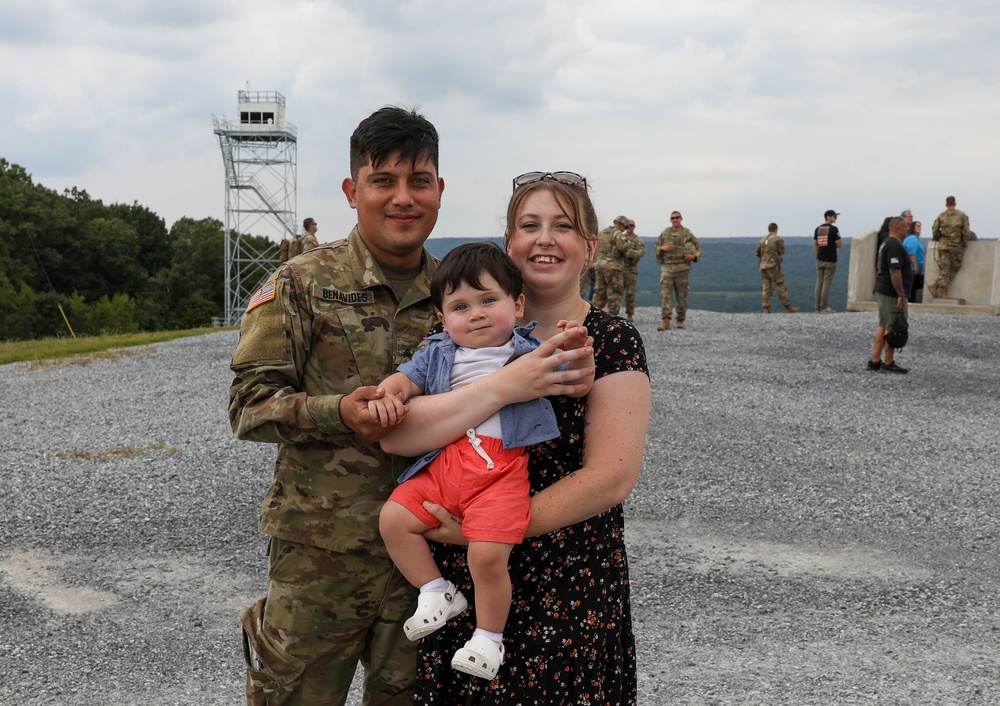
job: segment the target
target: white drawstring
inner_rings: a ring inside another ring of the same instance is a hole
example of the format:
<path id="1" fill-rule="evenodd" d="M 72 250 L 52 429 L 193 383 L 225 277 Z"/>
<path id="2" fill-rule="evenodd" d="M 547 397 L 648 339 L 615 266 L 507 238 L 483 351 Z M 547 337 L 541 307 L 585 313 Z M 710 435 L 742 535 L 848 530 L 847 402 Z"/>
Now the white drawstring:
<path id="1" fill-rule="evenodd" d="M 475 429 L 469 429 L 466 433 L 469 442 L 475 450 L 487 463 L 487 469 L 491 471 L 494 467 L 494 463 L 485 450 L 481 449 L 481 441 L 475 434 Z"/>

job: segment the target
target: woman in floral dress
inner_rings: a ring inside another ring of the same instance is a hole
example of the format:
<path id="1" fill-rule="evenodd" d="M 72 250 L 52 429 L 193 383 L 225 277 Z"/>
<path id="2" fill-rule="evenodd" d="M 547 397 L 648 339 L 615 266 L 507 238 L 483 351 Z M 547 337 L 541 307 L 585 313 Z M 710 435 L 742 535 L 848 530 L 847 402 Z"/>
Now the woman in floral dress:
<path id="1" fill-rule="evenodd" d="M 414 399 L 401 428 L 394 432 L 395 453 L 413 454 L 448 443 L 505 405 L 547 394 L 555 407 L 561 437 L 530 447 L 531 521 L 524 541 L 509 557 L 514 598 L 504 634 L 505 660 L 493 682 L 475 678 L 450 668 L 451 655 L 467 641 L 475 626 L 475 600 L 458 519 L 436 505 L 428 507 L 443 523 L 426 537 L 446 544 L 433 545 L 442 573 L 468 597 L 471 608 L 420 642 L 414 703 L 444 706 L 580 706 L 636 705 L 636 663 L 622 505 L 638 479 L 649 414 L 650 388 L 642 339 L 631 323 L 591 307 L 579 294 L 579 276 L 593 256 L 597 221 L 584 178 L 568 172 L 532 173 L 517 178 L 508 210 L 505 246 L 524 276 L 525 321 L 538 321 L 535 332 L 544 345 L 482 380 L 449 393 Z M 580 399 L 558 395 L 561 384 L 573 384 L 574 374 L 554 367 L 577 353 L 558 351 L 561 321 L 582 322 L 594 340 L 595 380 L 589 395 Z"/>

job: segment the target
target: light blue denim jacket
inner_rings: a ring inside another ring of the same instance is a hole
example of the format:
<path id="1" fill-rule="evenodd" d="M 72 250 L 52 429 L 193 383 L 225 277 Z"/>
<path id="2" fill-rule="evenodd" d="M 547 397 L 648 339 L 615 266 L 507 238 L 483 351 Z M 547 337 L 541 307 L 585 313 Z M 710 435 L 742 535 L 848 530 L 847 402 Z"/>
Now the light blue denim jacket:
<path id="1" fill-rule="evenodd" d="M 560 433 L 554 411 L 550 402 L 543 397 L 505 406 L 499 411 L 503 436 L 503 447 L 507 449 L 527 446 L 558 437 Z M 455 359 L 456 345 L 446 331 L 426 337 L 427 345 L 417 350 L 412 359 L 398 367 L 397 372 L 402 372 L 427 395 L 450 391 L 450 373 Z M 537 348 L 542 342 L 531 335 L 537 322 L 532 321 L 526 325 L 514 328 L 513 337 L 515 350 L 509 362 Z M 440 448 L 424 454 L 397 479 L 401 483 L 411 477 L 424 467 L 440 453 Z"/>

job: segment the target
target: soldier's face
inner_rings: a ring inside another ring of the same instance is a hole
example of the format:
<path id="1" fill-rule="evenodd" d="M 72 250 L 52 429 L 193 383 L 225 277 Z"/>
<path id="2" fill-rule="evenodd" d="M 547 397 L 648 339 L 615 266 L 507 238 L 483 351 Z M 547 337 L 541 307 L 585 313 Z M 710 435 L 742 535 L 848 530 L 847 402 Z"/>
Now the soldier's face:
<path id="1" fill-rule="evenodd" d="M 342 187 L 351 207 L 357 210 L 359 232 L 369 249 L 380 263 L 396 267 L 416 267 L 419 263 L 422 246 L 436 224 L 444 184 L 430 160 L 425 158 L 413 163 L 408 159 L 401 160 L 398 154 L 392 154 L 375 171 L 370 164 L 359 170 L 357 181 L 345 178 Z"/>

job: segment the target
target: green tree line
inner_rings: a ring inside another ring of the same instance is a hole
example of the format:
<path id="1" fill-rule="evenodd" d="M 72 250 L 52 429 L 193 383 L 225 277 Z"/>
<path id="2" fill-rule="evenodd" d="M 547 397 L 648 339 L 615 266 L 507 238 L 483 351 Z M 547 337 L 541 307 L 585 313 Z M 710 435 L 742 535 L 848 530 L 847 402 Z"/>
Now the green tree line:
<path id="1" fill-rule="evenodd" d="M 222 223 L 216 218 L 181 218 L 168 229 L 163 218 L 139 203 L 106 205 L 76 187 L 60 193 L 33 182 L 25 168 L 0 157 L 0 340 L 17 340 L 70 335 L 59 307 L 77 335 L 96 335 L 193 328 L 210 324 L 212 318 L 224 315 L 224 236 Z M 266 247 L 266 239 L 259 236 L 261 248 Z"/>
<path id="2" fill-rule="evenodd" d="M 206 325 L 224 313 L 224 235 L 222 222 L 214 218 L 181 218 L 168 229 L 163 218 L 139 203 L 106 205 L 75 186 L 61 193 L 34 183 L 26 169 L 0 157 L 0 340 L 19 340 L 69 335 L 62 311 L 77 335 L 99 335 L 194 328 Z M 754 251 L 758 238 L 703 239 L 704 258 L 692 268 L 690 308 L 729 312 L 760 311 L 760 278 Z M 783 267 L 792 301 L 806 311 L 812 310 L 815 264 L 810 237 L 789 237 Z M 652 253 L 654 238 L 645 238 L 648 254 L 639 263 L 638 306 L 660 306 L 659 268 Z M 831 293 L 831 306 L 842 311 L 846 306 L 848 246 L 844 246 Z M 430 239 L 427 248 L 439 258 L 466 239 Z M 262 236 L 241 236 L 264 252 L 270 243 Z"/>

